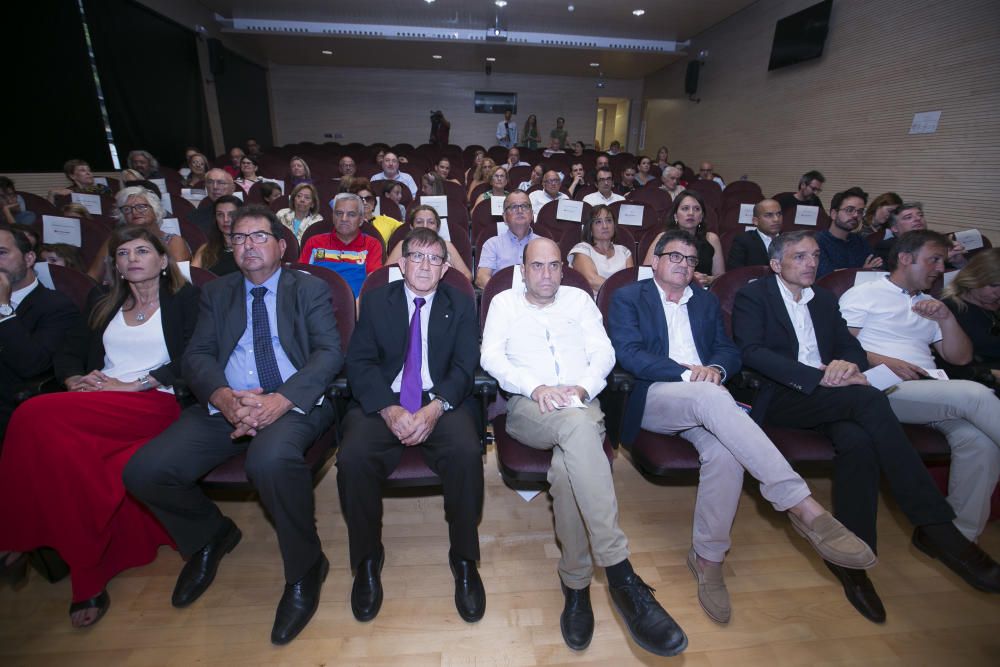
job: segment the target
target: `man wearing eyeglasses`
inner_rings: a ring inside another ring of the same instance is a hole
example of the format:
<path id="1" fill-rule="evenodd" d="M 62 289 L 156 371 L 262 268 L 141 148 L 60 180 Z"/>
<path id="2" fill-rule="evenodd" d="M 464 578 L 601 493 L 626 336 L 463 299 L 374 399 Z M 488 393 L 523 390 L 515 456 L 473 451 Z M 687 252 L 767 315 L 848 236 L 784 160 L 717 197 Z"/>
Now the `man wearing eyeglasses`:
<path id="1" fill-rule="evenodd" d="M 744 470 L 760 482 L 761 495 L 779 512 L 787 512 L 793 526 L 823 558 L 846 567 L 861 569 L 872 567 L 877 560 L 869 547 L 840 524 L 812 497 L 808 485 L 791 468 L 786 459 L 721 384 L 740 370 L 740 352 L 725 332 L 719 300 L 710 292 L 690 286 L 698 260 L 695 238 L 684 230 L 667 230 L 657 243 L 652 264 L 654 278 L 620 288 L 613 296 L 608 322 L 617 358 L 624 369 L 637 377 L 623 417 L 622 442 L 633 443 L 641 429 L 660 434 L 680 435 L 698 450 L 701 469 L 694 515 L 693 540 L 686 562 L 696 581 L 699 602 L 710 618 L 720 623 L 728 623 L 731 616 L 730 598 L 724 582 L 722 563 L 732 544 L 730 534 L 743 486 Z"/>
<path id="2" fill-rule="evenodd" d="M 202 491 L 197 481 L 220 464 L 241 453 L 246 453 L 245 468 L 275 526 L 284 565 L 285 584 L 271 633 L 272 643 L 287 644 L 305 627 L 318 606 L 321 587 L 329 568 L 315 526 L 312 474 L 303 453 L 333 423 L 333 407 L 325 396 L 344 361 L 328 287 L 322 280 L 299 271 L 281 270 L 281 259 L 285 249 L 280 223 L 270 209 L 254 205 L 237 210 L 230 234 L 235 261 L 240 270 L 211 282 L 202 292 L 200 316 L 183 359 L 183 375 L 200 404 L 186 409 L 172 426 L 137 452 L 122 475 L 129 491 L 148 506 L 171 535 L 186 561 L 171 596 L 174 607 L 186 607 L 199 598 L 213 581 L 221 559 L 240 542 L 241 532 Z"/>
<path id="3" fill-rule="evenodd" d="M 475 282 L 477 287 L 484 288 L 493 274 L 498 270 L 521 263 L 523 256 L 523 251 L 527 244 L 538 237 L 531 229 L 532 219 L 531 203 L 527 194 L 519 190 L 509 193 L 504 201 L 504 219 L 507 229 L 498 232 L 497 236 L 487 239 L 481 247 Z"/>
<path id="4" fill-rule="evenodd" d="M 714 174 L 714 167 L 712 163 L 707 161 L 705 161 L 700 164 L 698 175 L 699 180 L 706 180 L 713 181 L 718 184 L 721 188 L 725 188 L 725 184 L 722 178 Z"/>
<path id="5" fill-rule="evenodd" d="M 467 622 L 479 621 L 485 610 L 485 592 L 476 567 L 480 556 L 477 525 L 483 501 L 483 465 L 479 439 L 469 404 L 479 352 L 474 298 L 441 281 L 448 268 L 446 243 L 430 228 L 417 227 L 404 238 L 399 266 L 404 278 L 366 293 L 361 301 L 360 314 L 347 355 L 347 375 L 354 400 L 344 419 L 344 436 L 337 457 L 339 495 L 348 530 L 351 569 L 357 571 L 351 595 L 351 608 L 358 621 L 371 621 L 378 613 L 384 596 L 380 576 L 386 554 L 382 541 L 382 483 L 397 467 L 407 447 L 416 447 L 425 462 L 441 479 L 451 547 L 448 558 L 455 578 L 455 603 L 460 617 Z"/>
<path id="6" fill-rule="evenodd" d="M 563 178 L 557 171 L 549 170 L 543 174 L 542 184 L 543 188 L 530 193 L 529 197 L 533 211 L 533 218 L 537 220 L 538 213 L 544 205 L 552 201 L 557 201 L 560 199 L 568 199 L 568 196 L 560 190 L 562 184 Z"/>
<path id="7" fill-rule="evenodd" d="M 625 197 L 617 193 L 613 192 L 614 182 L 611 169 L 597 169 L 597 178 L 596 182 L 597 192 L 592 193 L 585 196 L 582 201 L 592 206 L 596 206 L 601 204 L 608 205 L 618 201 L 624 201 Z"/>
<path id="8" fill-rule="evenodd" d="M 483 334 L 481 364 L 508 394 L 506 430 L 511 436 L 529 447 L 553 452 L 548 474 L 556 534 L 562 553 L 558 568 L 565 605 L 559 622 L 565 643 L 574 650 L 585 650 L 593 637 L 594 619 L 590 598 L 590 585 L 595 564 L 605 569 L 613 603 L 637 645 L 658 655 L 669 656 L 682 652 L 688 643 L 683 631 L 653 597 L 652 591 L 634 571 L 629 560 L 628 540 L 618 524 L 617 503 L 611 471 L 603 446 L 605 434 L 604 416 L 597 398 L 616 359 L 602 323 L 602 317 L 589 292 L 561 285 L 562 263 L 558 244 L 540 237 L 524 248 L 524 291 L 502 291 L 491 302 Z"/>
<path id="9" fill-rule="evenodd" d="M 854 232 L 863 220 L 868 194 L 858 187 L 853 187 L 845 191 L 835 194 L 830 206 L 831 220 L 830 227 L 817 233 L 815 237 L 820 249 L 820 260 L 816 278 L 821 278 L 834 270 L 845 268 L 878 269 L 883 265 L 882 259 L 872 253 L 872 249 L 865 238 Z"/>
<path id="10" fill-rule="evenodd" d="M 783 218 L 781 206 L 775 199 L 765 199 L 754 205 L 752 221 L 755 227 L 742 234 L 736 234 L 729 252 L 725 265 L 729 270 L 746 266 L 767 266 L 769 262 L 768 250 L 773 239 L 782 232 Z"/>
<path id="11" fill-rule="evenodd" d="M 299 262 L 317 265 L 337 271 L 351 287 L 356 297 L 360 294 L 360 290 L 366 276 L 382 266 L 382 245 L 379 240 L 360 231 L 360 227 L 363 220 L 364 202 L 358 195 L 350 193 L 338 193 L 332 201 L 334 230 L 327 234 L 317 234 L 309 238 L 302 249 Z"/>
<path id="12" fill-rule="evenodd" d="M 216 226 L 212 204 L 220 197 L 233 194 L 236 186 L 232 176 L 225 170 L 216 168 L 208 171 L 205 178 L 207 202 L 203 201 L 203 205 L 198 206 L 188 217 L 188 221 L 194 223 L 207 234 L 211 234 L 211 230 Z"/>
<path id="13" fill-rule="evenodd" d="M 822 204 L 818 196 L 822 191 L 822 187 L 826 179 L 822 173 L 812 169 L 801 176 L 798 185 L 797 191 L 793 193 L 787 193 L 777 199 L 783 209 L 789 209 L 799 205 L 808 206 L 814 206 L 822 208 Z"/>

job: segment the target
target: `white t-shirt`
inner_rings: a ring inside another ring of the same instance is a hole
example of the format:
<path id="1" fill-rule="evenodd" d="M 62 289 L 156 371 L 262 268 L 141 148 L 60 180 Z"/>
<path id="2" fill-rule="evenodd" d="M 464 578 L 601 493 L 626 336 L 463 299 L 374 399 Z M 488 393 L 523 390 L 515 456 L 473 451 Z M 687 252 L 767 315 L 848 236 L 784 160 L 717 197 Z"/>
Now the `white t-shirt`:
<path id="1" fill-rule="evenodd" d="M 846 291 L 840 299 L 840 309 L 848 327 L 861 329 L 858 338 L 864 350 L 904 360 L 925 369 L 934 369 L 935 365 L 930 346 L 944 338 L 938 323 L 919 315 L 912 310 L 913 304 L 933 298 L 923 293 L 912 296 L 889 280 L 888 275 L 876 280 L 858 285 Z"/>
<path id="2" fill-rule="evenodd" d="M 690 286 L 686 287 L 679 301 L 674 302 L 666 298 L 665 292 L 653 281 L 659 295 L 667 326 L 669 353 L 669 358 L 680 364 L 695 365 L 703 365 L 695 344 L 687 307 L 687 303 L 693 297 L 693 291 Z M 682 382 L 690 382 L 691 370 L 687 370 L 681 373 Z"/>
<path id="3" fill-rule="evenodd" d="M 625 246 L 614 244 L 614 255 L 610 258 L 595 249 L 590 243 L 580 242 L 570 250 L 568 261 L 570 267 L 573 266 L 575 254 L 582 254 L 591 258 L 595 265 L 599 276 L 606 279 L 615 273 L 625 268 L 628 258 L 631 257 L 631 252 Z"/>
<path id="4" fill-rule="evenodd" d="M 105 330 L 103 336 L 105 355 L 103 373 L 123 382 L 131 382 L 148 373 L 170 363 L 170 358 L 163 331 L 161 320 L 161 309 L 157 308 L 145 321 L 135 327 L 126 324 L 122 310 L 118 311 Z"/>

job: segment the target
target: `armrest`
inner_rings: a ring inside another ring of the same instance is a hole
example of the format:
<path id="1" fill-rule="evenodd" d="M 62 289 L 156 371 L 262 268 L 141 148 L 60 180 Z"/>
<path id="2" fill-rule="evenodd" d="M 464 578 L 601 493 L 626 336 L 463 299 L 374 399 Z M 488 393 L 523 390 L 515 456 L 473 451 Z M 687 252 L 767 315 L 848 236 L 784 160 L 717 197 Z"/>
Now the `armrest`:
<path id="1" fill-rule="evenodd" d="M 64 391 L 65 387 L 55 377 L 51 372 L 23 381 L 13 395 L 13 400 L 15 404 L 19 404 L 35 396 L 46 393 L 52 393 Z"/>
<path id="2" fill-rule="evenodd" d="M 334 379 L 328 392 L 331 397 L 347 399 L 351 396 L 350 386 L 349 385 L 346 374 L 342 373 Z"/>
<path id="3" fill-rule="evenodd" d="M 606 380 L 608 389 L 614 392 L 630 393 L 633 388 L 634 384 L 634 376 L 617 365 L 616 365 L 609 374 Z"/>
<path id="4" fill-rule="evenodd" d="M 498 391 L 498 384 L 496 380 L 480 367 L 476 370 L 474 378 L 474 384 L 473 395 L 487 399 L 495 397 Z"/>

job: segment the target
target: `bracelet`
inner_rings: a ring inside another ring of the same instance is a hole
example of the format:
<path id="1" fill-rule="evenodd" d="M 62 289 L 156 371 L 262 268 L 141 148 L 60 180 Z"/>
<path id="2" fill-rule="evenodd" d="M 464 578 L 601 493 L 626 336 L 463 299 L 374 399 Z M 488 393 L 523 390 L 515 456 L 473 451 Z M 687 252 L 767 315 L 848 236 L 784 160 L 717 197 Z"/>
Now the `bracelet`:
<path id="1" fill-rule="evenodd" d="M 137 378 L 137 380 L 140 391 L 146 391 L 152 388 L 149 373 Z"/>

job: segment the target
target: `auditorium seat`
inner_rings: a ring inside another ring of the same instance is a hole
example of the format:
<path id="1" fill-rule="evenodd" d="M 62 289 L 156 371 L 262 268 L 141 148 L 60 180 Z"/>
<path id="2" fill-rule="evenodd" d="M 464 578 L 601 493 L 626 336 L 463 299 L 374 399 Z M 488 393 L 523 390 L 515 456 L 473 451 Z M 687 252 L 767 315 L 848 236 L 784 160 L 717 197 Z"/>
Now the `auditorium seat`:
<path id="1" fill-rule="evenodd" d="M 54 264 L 48 264 L 49 270 L 55 290 L 68 296 L 82 313 L 86 313 L 88 296 L 98 284 L 85 273 L 66 267 Z"/>
<path id="2" fill-rule="evenodd" d="M 582 221 L 590 219 L 592 208 L 588 203 L 582 203 L 581 222 L 558 218 L 559 199 L 544 204 L 540 210 L 533 226 L 534 231 L 541 235 L 549 236 L 557 241 L 567 234 L 575 234 L 578 239 Z M 551 234 L 543 234 L 543 230 L 547 230 Z"/>
<path id="3" fill-rule="evenodd" d="M 654 206 L 644 201 L 632 201 L 631 200 L 613 202 L 609 207 L 614 214 L 618 226 L 627 227 L 634 237 L 638 239 L 644 236 L 652 230 L 663 231 L 664 226 Z M 621 207 L 626 205 L 643 207 L 642 220 L 641 226 L 625 225 L 621 225 Z"/>

